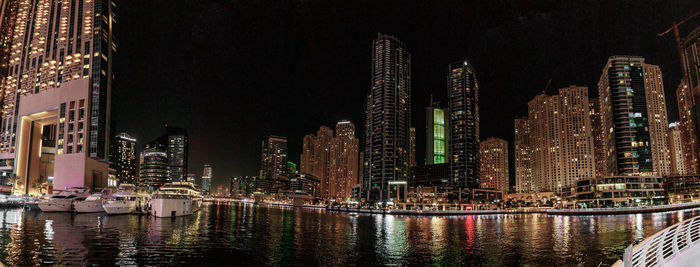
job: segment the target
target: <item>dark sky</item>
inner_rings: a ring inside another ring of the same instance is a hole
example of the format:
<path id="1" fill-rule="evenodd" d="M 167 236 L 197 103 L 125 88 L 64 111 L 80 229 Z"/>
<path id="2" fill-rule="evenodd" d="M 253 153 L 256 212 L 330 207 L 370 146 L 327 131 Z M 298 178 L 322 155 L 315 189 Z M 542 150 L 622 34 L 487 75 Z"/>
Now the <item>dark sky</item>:
<path id="1" fill-rule="evenodd" d="M 217 1 L 151 0 L 147 1 L 122 1 L 118 11 L 117 54 L 114 63 L 116 77 L 113 96 L 113 119 L 116 132 L 125 131 L 134 135 L 141 145 L 163 133 L 164 123 L 188 128 L 190 138 L 190 171 L 200 176 L 203 164 L 214 164 L 214 185 L 223 184 L 231 175 L 257 175 L 259 167 L 261 140 L 271 134 L 288 136 L 289 158 L 298 163 L 303 135 L 316 131 L 321 124 L 332 128 L 339 119 L 350 119 L 361 129 L 363 122 L 363 101 L 370 88 L 371 44 L 378 32 L 394 35 L 405 42 L 412 56 L 413 100 L 413 124 L 418 128 L 417 157 L 424 160 L 425 107 L 431 93 L 445 104 L 447 64 L 466 58 L 473 62 L 480 85 L 481 139 L 493 136 L 507 139 L 512 147 L 514 118 L 527 115 L 527 102 L 541 92 L 548 80 L 552 79 L 550 95 L 558 88 L 574 85 L 586 85 L 594 92 L 604 64 L 610 55 L 643 55 L 648 63 L 660 65 L 663 72 L 670 121 L 678 120 L 675 92 L 681 74 L 673 36 L 658 37 L 672 22 L 700 10 L 700 1 L 415 1 Z M 688 22 L 681 32 L 688 32 L 693 25 L 700 25 L 700 18 Z"/>

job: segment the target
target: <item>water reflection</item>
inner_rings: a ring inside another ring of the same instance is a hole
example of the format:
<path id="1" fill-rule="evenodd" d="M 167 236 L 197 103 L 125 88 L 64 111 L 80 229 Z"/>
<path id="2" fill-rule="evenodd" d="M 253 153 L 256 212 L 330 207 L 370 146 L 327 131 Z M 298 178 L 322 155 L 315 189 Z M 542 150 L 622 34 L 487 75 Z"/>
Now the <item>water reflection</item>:
<path id="1" fill-rule="evenodd" d="M 430 217 L 336 213 L 319 210 L 263 207 L 247 204 L 209 205 L 193 216 L 166 219 L 132 215 L 108 216 L 103 213 L 91 214 L 45 213 L 11 209 L 0 210 L 0 260 L 12 266 L 41 265 L 189 265 L 193 264 L 222 265 L 357 265 L 366 263 L 396 265 L 475 265 L 498 266 L 521 265 L 587 265 L 609 264 L 620 258 L 625 247 L 635 240 L 639 240 L 679 221 L 700 214 L 700 210 L 646 214 L 606 216 L 553 216 L 537 214 Z"/>

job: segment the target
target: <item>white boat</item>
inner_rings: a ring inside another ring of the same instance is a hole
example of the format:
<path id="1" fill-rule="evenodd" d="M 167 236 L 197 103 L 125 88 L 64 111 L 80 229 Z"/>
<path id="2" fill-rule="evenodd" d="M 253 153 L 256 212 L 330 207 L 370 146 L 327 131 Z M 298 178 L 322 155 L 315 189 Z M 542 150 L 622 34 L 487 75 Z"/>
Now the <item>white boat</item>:
<path id="1" fill-rule="evenodd" d="M 73 206 L 76 212 L 81 213 L 86 213 L 103 212 L 104 210 L 102 206 L 103 198 L 103 193 L 97 193 L 89 196 L 83 200 L 78 200 L 74 201 Z"/>
<path id="2" fill-rule="evenodd" d="M 151 209 L 151 214 L 156 217 L 173 217 L 190 215 L 195 212 L 201 209 L 202 198 L 201 193 L 191 182 L 173 182 L 161 186 L 151 197 L 150 203 Z"/>
<path id="3" fill-rule="evenodd" d="M 112 196 L 112 198 L 105 200 L 103 204 L 103 207 L 106 213 L 111 215 L 124 214 L 129 214 L 143 212 L 145 209 L 145 205 L 147 202 L 147 197 L 143 195 L 136 192 L 136 186 L 129 184 L 123 184 L 119 186 L 119 191 Z"/>
<path id="4" fill-rule="evenodd" d="M 54 195 L 50 197 L 46 200 L 40 201 L 38 205 L 42 212 L 63 212 L 70 211 L 73 205 L 73 201 L 85 198 L 89 195 L 89 190 L 84 187 L 75 187 L 63 191 L 58 194 Z"/>

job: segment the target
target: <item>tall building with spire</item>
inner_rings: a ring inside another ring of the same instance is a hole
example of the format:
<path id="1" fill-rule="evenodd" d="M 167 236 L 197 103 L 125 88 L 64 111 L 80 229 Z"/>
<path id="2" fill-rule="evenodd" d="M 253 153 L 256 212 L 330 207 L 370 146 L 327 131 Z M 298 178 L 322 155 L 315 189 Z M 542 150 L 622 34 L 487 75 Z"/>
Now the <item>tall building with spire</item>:
<path id="1" fill-rule="evenodd" d="M 369 201 L 386 201 L 397 196 L 398 191 L 391 191 L 388 184 L 407 181 L 409 170 L 410 131 L 411 121 L 411 57 L 405 44 L 395 37 L 380 33 L 373 42 L 372 59 L 372 81 L 370 94 L 368 94 L 365 117 L 366 132 L 365 139 L 365 160 L 367 165 L 365 175 L 365 189 L 369 194 Z"/>
<path id="2" fill-rule="evenodd" d="M 449 128 L 448 134 L 449 138 L 448 147 L 448 160 L 450 168 L 450 175 L 448 182 L 453 185 L 474 188 L 478 188 L 480 185 L 479 176 L 480 178 L 479 145 L 480 136 L 479 119 L 479 88 L 474 69 L 470 62 L 466 60 L 451 63 L 448 67 L 447 80 L 447 93 L 449 102 L 447 115 Z"/>
<path id="3" fill-rule="evenodd" d="M 490 137 L 480 143 L 480 160 L 481 188 L 487 188 L 499 190 L 507 194 L 510 190 L 509 181 L 509 163 L 508 142 L 499 138 Z"/>
<path id="4" fill-rule="evenodd" d="M 8 175 L 17 177 L 14 187 L 16 193 L 33 195 L 73 187 L 103 188 L 107 186 L 110 139 L 110 98 L 112 87 L 112 61 L 116 48 L 113 32 L 116 22 L 115 17 L 116 5 L 114 0 L 76 0 L 72 1 L 2 1 L 0 23 L 0 69 L 2 94 L 0 136 L 0 171 Z"/>
<path id="5" fill-rule="evenodd" d="M 431 94 L 430 104 L 426 109 L 426 165 L 439 164 L 446 163 L 447 147 L 447 130 L 444 109 L 441 107 L 439 102 L 434 102 Z"/>

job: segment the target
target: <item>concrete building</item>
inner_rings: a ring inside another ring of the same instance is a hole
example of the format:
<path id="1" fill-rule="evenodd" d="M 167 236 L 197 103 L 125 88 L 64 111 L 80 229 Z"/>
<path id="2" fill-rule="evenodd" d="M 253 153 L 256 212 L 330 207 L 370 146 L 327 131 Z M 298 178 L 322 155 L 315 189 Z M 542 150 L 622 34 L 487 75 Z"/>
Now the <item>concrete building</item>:
<path id="1" fill-rule="evenodd" d="M 329 173 L 329 197 L 338 201 L 350 199 L 352 193 L 352 188 L 358 184 L 359 156 L 359 141 L 355 136 L 355 128 L 354 124 L 348 121 L 341 121 L 336 124 L 336 135 L 331 141 L 330 150 Z"/>
<path id="2" fill-rule="evenodd" d="M 369 200 L 382 202 L 396 197 L 401 191 L 391 191 L 389 184 L 406 182 L 409 174 L 409 163 L 411 112 L 411 57 L 404 43 L 395 37 L 379 33 L 373 43 L 372 58 L 372 80 L 371 91 L 367 98 L 365 117 L 366 134 L 365 138 L 364 159 L 367 163 L 364 180 L 366 184 L 362 187 L 369 193 Z"/>
<path id="3" fill-rule="evenodd" d="M 75 0 L 58 4 L 54 1 L 2 1 L 3 12 L 0 21 L 0 71 L 3 93 L 0 129 L 0 171 L 6 176 L 16 176 L 13 192 L 21 194 L 33 194 L 46 193 L 72 187 L 102 188 L 107 186 L 110 136 L 110 98 L 112 86 L 112 61 L 116 46 L 113 37 L 113 29 L 116 23 L 112 1 Z"/>
<path id="4" fill-rule="evenodd" d="M 600 101 L 604 140 L 603 146 L 607 149 L 605 171 L 606 176 L 623 175 L 650 175 L 654 172 L 651 140 L 649 128 L 649 116 L 646 95 L 644 73 L 643 68 L 644 58 L 636 56 L 611 56 L 604 67 L 598 84 Z"/>
<path id="5" fill-rule="evenodd" d="M 509 153 L 508 142 L 499 138 L 490 137 L 480 143 L 480 180 L 481 184 L 480 188 L 501 190 L 504 194 L 509 192 Z"/>
<path id="6" fill-rule="evenodd" d="M 440 102 L 434 102 L 431 95 L 430 105 L 426 109 L 426 165 L 439 164 L 446 163 L 447 147 L 447 131 L 444 109 L 440 107 Z"/>
<path id="7" fill-rule="evenodd" d="M 331 146 L 331 142 L 333 138 L 333 130 L 325 126 L 321 126 L 315 135 L 313 134 L 307 134 L 303 140 L 303 147 L 300 165 L 300 174 L 310 174 L 319 179 L 319 197 L 326 199 L 330 198 L 330 193 L 332 185 L 330 181 L 330 168 Z"/>
<path id="8" fill-rule="evenodd" d="M 448 67 L 447 79 L 448 111 L 449 138 L 448 147 L 448 162 L 450 165 L 451 175 L 449 183 L 454 186 L 459 186 L 473 188 L 478 188 L 480 185 L 479 176 L 480 163 L 479 160 L 479 143 L 480 139 L 479 124 L 479 88 L 474 69 L 472 65 L 466 60 L 451 63 Z"/>
<path id="9" fill-rule="evenodd" d="M 126 133 L 121 133 L 114 137 L 113 150 L 110 156 L 111 158 L 111 163 L 115 171 L 115 178 L 119 183 L 138 184 L 138 175 L 137 168 L 138 160 L 136 156 L 136 140 Z"/>
<path id="10" fill-rule="evenodd" d="M 535 187 L 532 178 L 531 156 L 530 135 L 530 129 L 528 119 L 527 117 L 514 119 L 514 144 L 515 176 L 515 188 L 517 193 L 525 193 L 535 191 Z"/>
<path id="11" fill-rule="evenodd" d="M 528 103 L 529 140 L 532 175 L 535 191 L 544 191 L 561 192 L 567 188 L 574 186 L 577 180 L 595 177 L 592 127 L 589 114 L 588 87 L 572 86 L 560 89 L 558 95 L 551 96 L 544 94 L 538 95 Z"/>
<path id="12" fill-rule="evenodd" d="M 665 92 L 663 84 L 662 72 L 658 66 L 644 63 L 643 68 L 644 81 L 647 109 L 649 118 L 648 122 L 652 155 L 653 175 L 660 176 L 665 176 L 671 174 L 671 161 L 668 146 L 668 120 L 667 116 Z"/>
<path id="13" fill-rule="evenodd" d="M 211 165 L 205 164 L 203 169 L 202 180 L 202 190 L 205 192 L 210 193 L 211 189 L 213 174 L 213 169 Z"/>
<path id="14" fill-rule="evenodd" d="M 668 146 L 670 158 L 671 175 L 687 175 L 686 170 L 684 163 L 682 139 L 681 131 L 679 127 L 679 122 L 676 122 L 669 124 L 667 138 L 668 136 Z"/>

